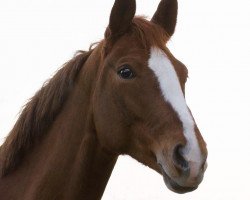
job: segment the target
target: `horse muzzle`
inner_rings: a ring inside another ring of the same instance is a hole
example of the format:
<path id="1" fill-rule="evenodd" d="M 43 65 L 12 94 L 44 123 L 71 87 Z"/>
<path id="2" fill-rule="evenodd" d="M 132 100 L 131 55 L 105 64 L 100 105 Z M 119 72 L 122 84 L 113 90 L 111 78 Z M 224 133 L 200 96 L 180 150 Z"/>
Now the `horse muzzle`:
<path id="1" fill-rule="evenodd" d="M 202 182 L 205 170 L 207 169 L 206 157 L 204 158 L 202 163 L 198 163 L 191 161 L 187 161 L 182 155 L 179 150 L 177 146 L 172 152 L 167 154 L 163 152 L 157 154 L 157 162 L 161 170 L 166 186 L 173 192 L 181 194 L 193 191 L 198 188 L 199 184 Z"/>

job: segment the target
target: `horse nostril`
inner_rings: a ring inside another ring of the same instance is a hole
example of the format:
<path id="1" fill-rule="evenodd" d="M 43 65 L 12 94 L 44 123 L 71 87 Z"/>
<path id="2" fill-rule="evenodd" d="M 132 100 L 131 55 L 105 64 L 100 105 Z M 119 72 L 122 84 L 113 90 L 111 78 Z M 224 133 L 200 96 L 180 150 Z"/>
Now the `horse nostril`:
<path id="1" fill-rule="evenodd" d="M 189 170 L 189 165 L 188 161 L 186 161 L 182 154 L 181 149 L 184 147 L 181 145 L 177 145 L 174 150 L 173 155 L 173 160 L 175 165 L 177 169 L 181 170 L 181 172 L 188 172 Z"/>

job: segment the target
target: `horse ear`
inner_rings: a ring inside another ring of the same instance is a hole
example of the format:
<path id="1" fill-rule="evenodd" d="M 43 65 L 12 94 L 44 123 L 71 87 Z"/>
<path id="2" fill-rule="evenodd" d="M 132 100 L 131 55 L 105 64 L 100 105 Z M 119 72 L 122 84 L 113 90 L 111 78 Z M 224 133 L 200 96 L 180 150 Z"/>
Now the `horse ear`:
<path id="1" fill-rule="evenodd" d="M 110 32 L 111 36 L 117 36 L 121 35 L 127 31 L 131 25 L 133 19 L 135 15 L 136 7 L 136 1 L 134 0 L 115 0 L 115 2 L 111 12 L 109 24 L 108 28 Z"/>
<path id="2" fill-rule="evenodd" d="M 157 9 L 157 10 L 151 20 L 151 22 L 152 22 L 161 26 L 167 32 L 168 36 L 172 36 L 175 30 L 177 19 L 178 8 L 178 4 L 177 0 L 161 0 L 161 1 Z"/>

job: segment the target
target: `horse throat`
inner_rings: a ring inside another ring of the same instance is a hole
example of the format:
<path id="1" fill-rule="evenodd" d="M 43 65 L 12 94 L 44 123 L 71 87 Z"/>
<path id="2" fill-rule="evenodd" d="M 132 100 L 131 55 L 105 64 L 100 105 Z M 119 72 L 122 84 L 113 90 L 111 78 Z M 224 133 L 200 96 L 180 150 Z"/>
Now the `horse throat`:
<path id="1" fill-rule="evenodd" d="M 111 174 L 117 159 L 117 156 L 111 155 L 103 150 L 98 143 L 95 138 L 91 137 L 90 138 L 86 137 L 80 146 L 80 150 L 77 156 L 76 162 L 71 179 L 69 191 L 65 199 L 90 199 L 96 200 L 101 199 L 102 196 Z M 89 146 L 86 148 L 84 147 Z"/>

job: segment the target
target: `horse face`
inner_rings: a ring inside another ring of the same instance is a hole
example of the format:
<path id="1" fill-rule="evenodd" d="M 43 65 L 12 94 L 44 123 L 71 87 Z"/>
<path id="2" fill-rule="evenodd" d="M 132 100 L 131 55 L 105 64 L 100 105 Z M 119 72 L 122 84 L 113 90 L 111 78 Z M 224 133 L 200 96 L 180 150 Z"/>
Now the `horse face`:
<path id="1" fill-rule="evenodd" d="M 135 6 L 134 1 L 121 1 L 117 0 L 112 10 L 109 28 L 106 33 L 105 44 L 105 54 L 99 74 L 94 97 L 94 119 L 97 132 L 97 138 L 104 149 L 114 154 L 128 154 L 140 162 L 148 166 L 162 174 L 165 182 L 169 189 L 179 193 L 184 193 L 196 189 L 202 180 L 206 165 L 207 152 L 205 143 L 198 129 L 190 111 L 186 104 L 184 94 L 187 75 L 187 69 L 182 63 L 175 59 L 162 42 L 163 41 L 167 42 L 166 38 L 174 32 L 174 28 L 168 24 L 164 25 L 157 13 L 162 14 L 163 6 L 174 8 L 173 4 L 174 0 L 162 1 L 151 23 L 139 18 L 133 19 Z M 119 16 L 118 9 L 127 10 L 127 17 Z M 163 30 L 168 31 L 164 37 Z M 119 24 L 123 24 L 122 28 L 119 28 Z M 161 40 L 156 39 L 160 37 L 164 38 Z M 163 29 L 156 24 L 160 24 Z M 174 13 L 169 11 L 167 14 Z M 177 18 L 172 17 L 173 21 Z M 141 31 L 142 35 L 138 36 Z M 150 35 L 149 39 L 146 35 Z"/>

